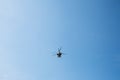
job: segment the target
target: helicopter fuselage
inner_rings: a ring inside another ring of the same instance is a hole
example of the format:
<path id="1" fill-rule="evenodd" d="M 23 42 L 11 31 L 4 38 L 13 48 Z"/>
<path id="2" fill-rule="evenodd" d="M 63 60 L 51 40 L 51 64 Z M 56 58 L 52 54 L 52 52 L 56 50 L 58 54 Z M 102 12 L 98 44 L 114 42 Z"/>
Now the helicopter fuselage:
<path id="1" fill-rule="evenodd" d="M 57 53 L 57 57 L 59 57 L 59 59 L 62 55 L 62 53 Z"/>

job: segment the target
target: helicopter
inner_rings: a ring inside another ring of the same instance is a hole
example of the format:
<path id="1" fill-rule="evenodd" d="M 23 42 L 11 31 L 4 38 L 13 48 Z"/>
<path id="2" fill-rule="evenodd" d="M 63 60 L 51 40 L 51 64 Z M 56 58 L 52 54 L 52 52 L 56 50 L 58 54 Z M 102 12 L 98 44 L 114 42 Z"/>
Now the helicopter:
<path id="1" fill-rule="evenodd" d="M 61 48 L 58 48 L 58 50 L 57 54 L 56 54 L 58 58 L 61 58 L 63 54 L 61 51 Z"/>

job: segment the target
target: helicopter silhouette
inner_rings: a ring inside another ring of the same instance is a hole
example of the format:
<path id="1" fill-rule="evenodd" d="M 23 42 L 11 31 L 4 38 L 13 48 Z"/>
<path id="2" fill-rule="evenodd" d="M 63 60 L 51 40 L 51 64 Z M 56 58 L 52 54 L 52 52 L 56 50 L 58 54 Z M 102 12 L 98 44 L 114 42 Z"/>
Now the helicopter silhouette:
<path id="1" fill-rule="evenodd" d="M 56 54 L 58 58 L 61 58 L 63 54 L 61 51 L 61 48 L 58 48 L 58 53 Z"/>

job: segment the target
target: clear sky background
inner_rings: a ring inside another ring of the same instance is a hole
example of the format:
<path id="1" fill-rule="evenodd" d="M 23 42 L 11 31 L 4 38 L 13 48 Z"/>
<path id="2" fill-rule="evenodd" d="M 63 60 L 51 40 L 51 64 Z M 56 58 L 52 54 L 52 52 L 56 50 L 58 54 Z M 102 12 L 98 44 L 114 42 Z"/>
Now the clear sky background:
<path id="1" fill-rule="evenodd" d="M 0 80 L 120 80 L 120 0 L 0 0 Z M 52 55 L 57 52 L 58 47 L 62 47 L 62 51 L 66 54 L 60 59 Z"/>

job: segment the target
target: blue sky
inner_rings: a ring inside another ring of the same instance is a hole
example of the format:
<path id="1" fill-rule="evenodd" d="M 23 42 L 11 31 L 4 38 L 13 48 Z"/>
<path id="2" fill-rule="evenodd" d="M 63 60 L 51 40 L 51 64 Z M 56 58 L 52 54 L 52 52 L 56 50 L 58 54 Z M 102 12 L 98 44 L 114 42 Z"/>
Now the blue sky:
<path id="1" fill-rule="evenodd" d="M 1 0 L 0 3 L 0 65 L 0 80 L 120 80 L 120 36 L 119 38 L 120 30 L 120 0 Z M 62 47 L 62 52 L 67 53 L 63 57 L 59 59 L 55 56 L 51 56 L 56 53 L 59 47 Z"/>

